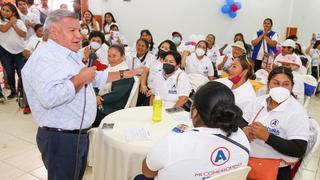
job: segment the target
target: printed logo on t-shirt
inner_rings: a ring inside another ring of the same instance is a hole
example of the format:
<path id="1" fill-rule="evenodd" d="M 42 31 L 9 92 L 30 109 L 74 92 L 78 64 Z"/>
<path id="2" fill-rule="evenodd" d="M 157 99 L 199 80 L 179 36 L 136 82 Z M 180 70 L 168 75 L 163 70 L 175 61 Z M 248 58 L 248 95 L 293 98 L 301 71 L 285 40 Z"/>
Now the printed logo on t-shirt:
<path id="1" fill-rule="evenodd" d="M 215 166 L 220 166 L 224 164 L 229 161 L 230 157 L 230 151 L 225 147 L 221 147 L 217 148 L 212 152 L 211 157 L 211 163 Z"/>
<path id="2" fill-rule="evenodd" d="M 208 67 L 205 67 L 204 71 L 202 72 L 206 75 L 208 75 L 209 71 Z"/>
<path id="3" fill-rule="evenodd" d="M 272 119 L 274 120 L 271 120 L 270 125 L 271 127 L 275 127 L 278 126 L 279 122 L 280 121 L 276 119 Z"/>

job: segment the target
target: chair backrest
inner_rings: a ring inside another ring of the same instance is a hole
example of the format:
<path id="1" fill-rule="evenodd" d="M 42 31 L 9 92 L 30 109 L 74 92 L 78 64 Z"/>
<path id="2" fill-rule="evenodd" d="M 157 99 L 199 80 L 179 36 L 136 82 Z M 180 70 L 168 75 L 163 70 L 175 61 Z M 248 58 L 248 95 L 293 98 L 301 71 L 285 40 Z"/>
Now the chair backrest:
<path id="1" fill-rule="evenodd" d="M 208 81 L 209 83 L 209 79 L 206 77 L 200 74 L 193 73 L 189 73 L 191 74 L 188 74 L 190 85 L 191 83 L 191 88 L 195 91 L 201 86 L 207 83 Z"/>
<path id="2" fill-rule="evenodd" d="M 241 167 L 237 169 L 226 172 L 214 177 L 213 177 L 206 180 L 246 180 L 248 174 L 251 169 L 251 167 L 247 166 L 243 167 Z"/>
<path id="3" fill-rule="evenodd" d="M 294 178 L 295 180 L 308 179 L 316 179 L 318 167 L 318 162 L 320 158 L 319 153 L 318 155 L 320 140 L 320 127 L 318 123 L 318 122 L 313 119 L 309 119 L 310 125 L 310 131 L 311 133 L 308 141 L 308 145 L 306 153 L 298 170 Z"/>
<path id="4" fill-rule="evenodd" d="M 305 75 L 303 76 L 304 80 L 304 86 L 305 96 L 304 107 L 307 108 L 310 102 L 311 97 L 315 94 L 316 88 L 318 83 L 316 79 L 311 75 Z"/>
<path id="5" fill-rule="evenodd" d="M 134 83 L 131 90 L 129 97 L 125 106 L 125 108 L 135 107 L 137 102 L 139 89 L 140 81 L 140 79 L 138 77 L 134 76 Z"/>

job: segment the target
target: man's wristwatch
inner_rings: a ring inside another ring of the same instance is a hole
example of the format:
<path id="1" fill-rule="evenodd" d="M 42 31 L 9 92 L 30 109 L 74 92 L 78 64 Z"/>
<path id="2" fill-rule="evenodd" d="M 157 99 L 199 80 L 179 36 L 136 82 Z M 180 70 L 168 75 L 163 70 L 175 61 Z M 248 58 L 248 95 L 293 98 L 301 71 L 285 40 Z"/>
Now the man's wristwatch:
<path id="1" fill-rule="evenodd" d="M 120 75 L 120 79 L 124 79 L 124 74 L 125 70 L 121 70 L 119 71 Z"/>

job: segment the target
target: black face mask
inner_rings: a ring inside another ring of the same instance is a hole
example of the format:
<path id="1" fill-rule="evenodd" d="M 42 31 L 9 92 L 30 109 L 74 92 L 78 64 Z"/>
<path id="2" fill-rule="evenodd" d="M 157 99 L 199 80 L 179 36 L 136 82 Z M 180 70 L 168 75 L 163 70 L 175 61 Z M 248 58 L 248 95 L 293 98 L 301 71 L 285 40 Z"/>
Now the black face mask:
<path id="1" fill-rule="evenodd" d="M 175 70 L 175 66 L 170 64 L 164 63 L 163 65 L 163 69 L 165 73 L 166 74 L 170 74 L 174 72 Z"/>
<path id="2" fill-rule="evenodd" d="M 158 53 L 158 57 L 162 59 L 164 59 L 167 54 L 167 52 L 161 49 L 159 49 Z"/>

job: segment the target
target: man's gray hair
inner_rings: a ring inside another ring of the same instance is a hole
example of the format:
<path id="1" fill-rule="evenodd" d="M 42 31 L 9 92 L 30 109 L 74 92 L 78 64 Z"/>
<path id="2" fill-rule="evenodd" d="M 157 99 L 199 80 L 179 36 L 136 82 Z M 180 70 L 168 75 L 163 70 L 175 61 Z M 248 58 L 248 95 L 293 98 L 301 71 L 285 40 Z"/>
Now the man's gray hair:
<path id="1" fill-rule="evenodd" d="M 77 19 L 76 14 L 68 10 L 64 10 L 58 9 L 49 13 L 44 24 L 44 30 L 45 34 L 48 34 L 49 30 L 53 25 L 57 23 L 63 18 L 68 17 L 72 18 Z"/>

